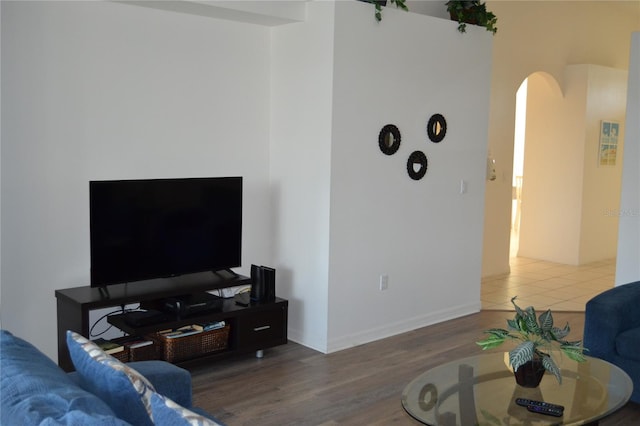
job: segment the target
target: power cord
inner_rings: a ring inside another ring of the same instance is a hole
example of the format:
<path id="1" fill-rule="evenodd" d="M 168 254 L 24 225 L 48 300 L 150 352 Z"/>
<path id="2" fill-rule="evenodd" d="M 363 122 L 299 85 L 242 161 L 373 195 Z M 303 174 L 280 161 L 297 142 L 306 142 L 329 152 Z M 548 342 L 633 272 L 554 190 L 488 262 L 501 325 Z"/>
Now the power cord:
<path id="1" fill-rule="evenodd" d="M 89 330 L 89 338 L 93 338 L 98 337 L 103 335 L 114 327 L 112 324 L 108 324 L 108 327 L 96 334 L 93 333 L 95 327 L 109 316 L 123 314 L 129 312 L 136 311 L 140 309 L 140 305 L 134 308 L 129 308 L 127 309 L 125 305 L 121 305 L 121 307 L 105 314 L 96 320 L 92 325 Z"/>

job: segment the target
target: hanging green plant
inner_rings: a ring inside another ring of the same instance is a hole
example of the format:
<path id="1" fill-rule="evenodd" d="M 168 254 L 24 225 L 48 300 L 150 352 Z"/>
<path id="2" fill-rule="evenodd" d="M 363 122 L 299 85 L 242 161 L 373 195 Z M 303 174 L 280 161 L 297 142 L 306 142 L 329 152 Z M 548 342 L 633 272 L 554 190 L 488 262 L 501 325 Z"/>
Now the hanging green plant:
<path id="1" fill-rule="evenodd" d="M 497 18 L 495 14 L 487 10 L 486 5 L 483 1 L 477 0 L 450 0 L 445 3 L 451 19 L 459 23 L 458 30 L 463 33 L 466 32 L 466 24 L 478 25 L 484 27 L 495 35 L 497 31 Z"/>
<path id="2" fill-rule="evenodd" d="M 375 17 L 376 21 L 380 22 L 382 18 L 382 6 L 387 6 L 387 0 L 360 0 L 362 1 L 374 4 L 375 8 Z M 396 5 L 396 7 L 401 9 L 408 12 L 408 8 L 405 3 L 406 0 L 390 0 L 391 3 Z"/>

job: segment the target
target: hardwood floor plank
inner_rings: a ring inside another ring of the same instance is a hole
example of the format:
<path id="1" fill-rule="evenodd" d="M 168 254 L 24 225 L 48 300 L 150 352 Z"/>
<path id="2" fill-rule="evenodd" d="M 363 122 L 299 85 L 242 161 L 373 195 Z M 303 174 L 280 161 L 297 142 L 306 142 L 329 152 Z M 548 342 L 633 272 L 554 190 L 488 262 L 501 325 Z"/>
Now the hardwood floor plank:
<path id="1" fill-rule="evenodd" d="M 326 355 L 294 343 L 267 350 L 263 359 L 257 359 L 251 354 L 244 357 L 220 361 L 210 365 L 198 365 L 190 367 L 193 378 L 195 405 L 205 409 L 230 426 L 257 425 L 268 426 L 299 425 L 303 426 L 420 425 L 403 410 L 400 399 L 403 389 L 415 377 L 426 370 L 451 360 L 482 353 L 475 341 L 482 339 L 482 330 L 493 327 L 505 327 L 507 318 L 511 318 L 514 313 L 502 311 L 483 311 L 478 313 L 405 333 L 378 341 Z M 600 422 L 600 426 L 628 426 L 640 424 L 640 404 L 630 403 L 617 412 Z M 563 326 L 568 321 L 573 331 L 569 336 L 572 340 L 581 339 L 584 326 L 584 312 L 553 312 L 556 325 Z"/>

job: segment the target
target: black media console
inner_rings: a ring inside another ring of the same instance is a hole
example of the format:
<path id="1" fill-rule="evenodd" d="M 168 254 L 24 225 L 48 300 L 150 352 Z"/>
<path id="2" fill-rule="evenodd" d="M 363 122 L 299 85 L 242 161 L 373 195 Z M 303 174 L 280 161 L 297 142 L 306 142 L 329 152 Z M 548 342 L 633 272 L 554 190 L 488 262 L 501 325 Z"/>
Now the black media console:
<path id="1" fill-rule="evenodd" d="M 250 278 L 241 275 L 223 276 L 208 272 L 170 278 L 149 280 L 124 284 L 110 285 L 106 289 L 87 286 L 56 290 L 57 308 L 58 364 L 66 371 L 74 371 L 66 345 L 66 330 L 72 330 L 87 337 L 91 326 L 89 319 L 90 311 L 109 307 L 118 308 L 128 304 L 140 303 L 143 308 L 152 309 L 163 299 L 232 287 L 251 284 Z M 177 316 L 162 322 L 137 327 L 133 327 L 126 320 L 126 314 L 109 316 L 107 321 L 130 335 L 145 335 L 164 329 L 175 328 L 198 322 L 210 322 L 223 320 L 230 324 L 229 346 L 226 350 L 203 356 L 199 359 L 214 359 L 231 355 L 256 351 L 287 343 L 287 331 L 288 301 L 280 298 L 273 301 L 242 306 L 235 303 L 233 298 L 223 299 L 220 309 L 199 313 L 183 318 Z"/>

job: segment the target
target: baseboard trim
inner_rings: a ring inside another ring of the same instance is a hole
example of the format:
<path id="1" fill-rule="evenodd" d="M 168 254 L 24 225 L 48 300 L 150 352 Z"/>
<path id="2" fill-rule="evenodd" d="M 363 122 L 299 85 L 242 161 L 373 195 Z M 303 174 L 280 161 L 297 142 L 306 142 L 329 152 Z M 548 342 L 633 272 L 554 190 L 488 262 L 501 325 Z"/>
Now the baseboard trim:
<path id="1" fill-rule="evenodd" d="M 437 311 L 396 322 L 373 328 L 349 335 L 343 336 L 329 340 L 327 353 L 331 353 L 378 340 L 438 323 L 479 312 L 481 309 L 481 302 L 475 302 L 469 304 L 461 305 Z"/>
<path id="2" fill-rule="evenodd" d="M 328 353 L 326 346 L 322 346 L 315 344 L 307 342 L 305 340 L 301 334 L 290 328 L 289 327 L 288 331 L 288 340 L 306 347 L 317 351 L 325 354 Z"/>

